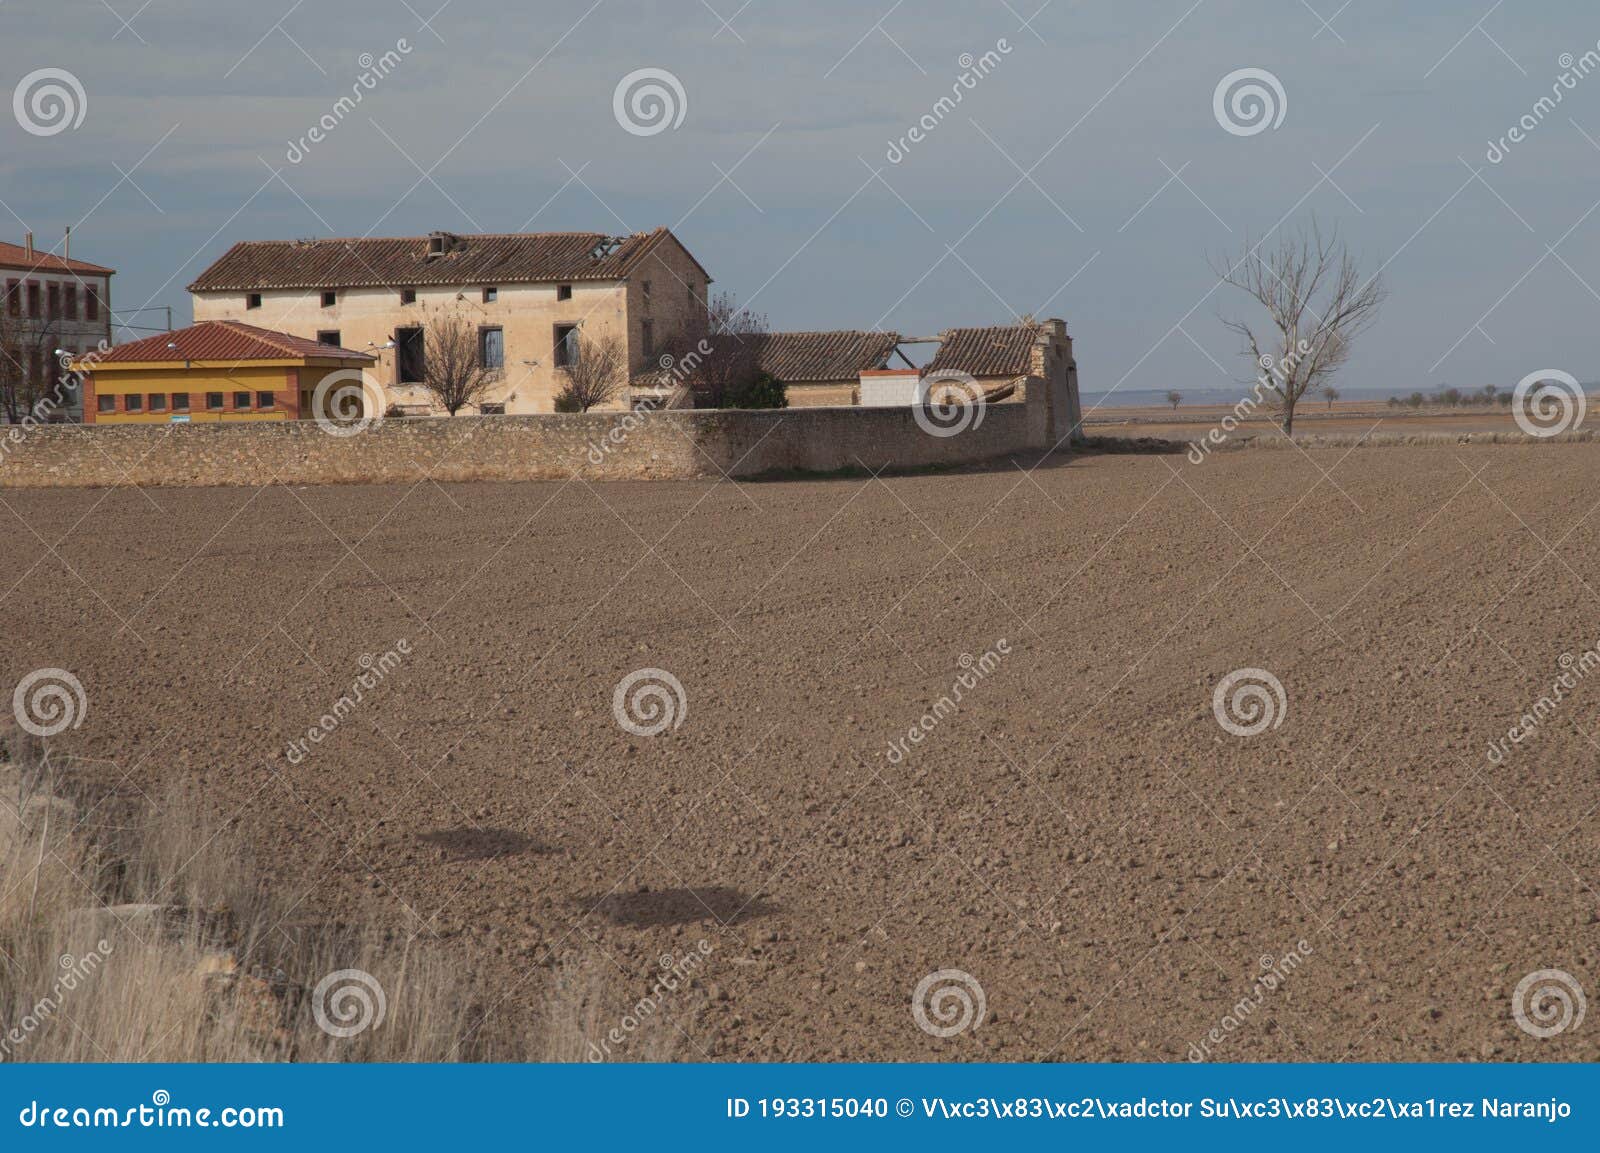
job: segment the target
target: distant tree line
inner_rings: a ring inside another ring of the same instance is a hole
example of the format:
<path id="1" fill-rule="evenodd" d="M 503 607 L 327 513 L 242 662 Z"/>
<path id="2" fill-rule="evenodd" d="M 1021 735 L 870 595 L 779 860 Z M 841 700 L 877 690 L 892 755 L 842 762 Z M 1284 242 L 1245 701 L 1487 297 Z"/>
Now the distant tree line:
<path id="1" fill-rule="evenodd" d="M 1480 390 L 1468 391 L 1453 387 L 1446 387 L 1431 393 L 1416 391 L 1404 397 L 1390 397 L 1387 403 L 1391 407 L 1419 408 L 1428 405 L 1439 407 L 1509 407 L 1513 399 L 1512 393 L 1490 384 Z"/>

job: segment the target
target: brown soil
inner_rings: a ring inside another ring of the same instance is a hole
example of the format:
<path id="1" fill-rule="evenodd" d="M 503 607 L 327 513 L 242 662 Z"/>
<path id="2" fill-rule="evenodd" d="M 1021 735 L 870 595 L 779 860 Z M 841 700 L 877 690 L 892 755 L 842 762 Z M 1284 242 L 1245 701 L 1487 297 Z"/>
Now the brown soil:
<path id="1" fill-rule="evenodd" d="M 90 701 L 83 726 L 58 740 L 103 785 L 155 795 L 173 777 L 195 782 L 311 915 L 373 918 L 441 943 L 497 1012 L 536 1023 L 558 974 L 591 963 L 623 983 L 607 1027 L 647 992 L 665 954 L 713 951 L 618 1055 L 646 1053 L 645 1031 L 679 1028 L 673 1051 L 685 1059 L 1183 1059 L 1300 940 L 1310 956 L 1212 1049 L 1216 1060 L 1600 1059 L 1600 1018 L 1543 1041 L 1515 1025 L 1510 994 L 1525 973 L 1560 968 L 1600 995 L 1600 675 L 1580 683 L 1552 718 L 1496 767 L 1484 752 L 1600 634 L 1600 454 L 1588 445 L 1224 454 L 1193 467 L 1180 456 L 1080 456 L 1038 469 L 744 484 L 676 483 L 11 492 L 0 574 L 9 619 L 0 682 L 52 665 L 80 676 Z M 1289 700 L 1282 726 L 1248 738 L 1225 733 L 1212 713 L 1213 687 L 1243 666 L 1271 670 Z M 688 696 L 682 725 L 652 738 L 625 733 L 611 712 L 615 685 L 643 666 L 670 670 Z M 944 1040 L 917 1027 L 912 990 L 936 969 L 964 969 L 984 988 L 989 1020 Z M 284 756 L 375 657 L 407 638 L 411 651 L 300 764 Z M 887 749 L 1003 637 L 1011 651 L 897 764 Z"/>
<path id="2" fill-rule="evenodd" d="M 1356 435 L 1399 436 L 1437 434 L 1517 433 L 1519 429 L 1508 409 L 1494 406 L 1469 406 L 1452 409 L 1435 408 L 1416 410 L 1391 408 L 1381 401 L 1338 401 L 1330 407 L 1324 401 L 1303 402 L 1296 410 L 1295 435 Z M 1182 440 L 1197 440 L 1234 411 L 1232 405 L 1184 405 L 1175 410 L 1168 406 L 1093 407 L 1085 412 L 1085 430 L 1092 436 L 1152 436 Z M 1275 419 L 1268 406 L 1260 406 L 1244 421 L 1234 436 L 1280 436 Z"/>

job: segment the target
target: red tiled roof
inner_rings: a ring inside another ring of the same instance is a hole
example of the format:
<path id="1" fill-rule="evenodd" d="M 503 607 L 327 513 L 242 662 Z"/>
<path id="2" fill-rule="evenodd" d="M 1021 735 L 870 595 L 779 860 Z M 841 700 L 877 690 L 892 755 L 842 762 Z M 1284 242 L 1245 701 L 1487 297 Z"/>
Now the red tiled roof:
<path id="1" fill-rule="evenodd" d="M 285 333 L 268 330 L 230 320 L 202 322 L 191 327 L 157 335 L 115 346 L 96 358 L 99 363 L 162 362 L 183 360 L 218 361 L 278 360 L 316 357 L 372 361 L 373 357 L 363 352 L 327 345 Z"/>
<path id="2" fill-rule="evenodd" d="M 751 338 L 755 343 L 757 368 L 784 382 L 797 384 L 858 379 L 860 371 L 883 368 L 902 337 L 896 333 L 857 331 L 783 332 L 762 334 Z"/>
<path id="3" fill-rule="evenodd" d="M 114 273 L 113 269 L 82 261 L 60 257 L 36 248 L 30 258 L 26 247 L 0 241 L 0 267 L 45 272 L 75 272 L 109 276 Z"/>
<path id="4" fill-rule="evenodd" d="M 1032 370 L 1032 351 L 1040 332 L 1039 327 L 1031 325 L 949 329 L 940 334 L 941 344 L 934 358 L 925 367 L 925 372 L 960 371 L 976 377 L 1012 377 L 1028 375 Z"/>
<path id="5" fill-rule="evenodd" d="M 447 251 L 430 259 L 430 237 L 329 239 L 306 241 L 244 241 L 236 244 L 188 286 L 191 292 L 285 288 L 310 289 L 474 284 L 489 285 L 523 282 L 610 280 L 626 277 L 663 239 L 673 236 L 666 228 L 615 239 L 597 232 L 447 235 Z M 619 242 L 597 258 L 594 250 L 611 239 Z"/>

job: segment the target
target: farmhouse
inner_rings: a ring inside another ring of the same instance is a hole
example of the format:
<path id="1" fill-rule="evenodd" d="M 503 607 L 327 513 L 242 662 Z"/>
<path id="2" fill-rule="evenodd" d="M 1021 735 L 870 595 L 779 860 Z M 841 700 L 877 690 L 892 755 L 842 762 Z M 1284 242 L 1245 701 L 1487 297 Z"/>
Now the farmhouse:
<path id="1" fill-rule="evenodd" d="M 388 404 L 425 411 L 429 400 L 421 385 L 425 363 L 424 333 L 429 319 L 444 312 L 467 316 L 477 329 L 480 360 L 499 375 L 484 413 L 552 413 L 564 370 L 580 353 L 579 335 L 621 338 L 632 375 L 655 361 L 658 347 L 676 331 L 704 321 L 710 275 L 667 228 L 623 237 L 599 233 L 433 234 L 414 237 L 239 242 L 190 284 L 196 321 L 233 320 L 376 356 L 374 372 Z M 626 408 L 626 391 L 609 407 Z"/>
<path id="2" fill-rule="evenodd" d="M 61 373 L 61 353 L 86 353 L 111 340 L 110 268 L 37 250 L 30 232 L 21 246 L 0 241 L 0 273 L 4 286 L 4 300 L 0 310 L 0 421 L 19 421 L 29 414 L 35 419 L 76 418 L 82 407 L 75 380 Z M 40 405 L 49 410 L 43 414 L 32 411 Z"/>
<path id="3" fill-rule="evenodd" d="M 361 375 L 375 360 L 367 354 L 231 321 L 212 321 L 113 347 L 102 354 L 78 360 L 72 365 L 83 381 L 85 423 L 104 424 L 277 421 L 309 417 L 320 385 L 328 386 L 360 397 Z M 333 411 L 337 397 L 323 396 L 323 411 Z"/>

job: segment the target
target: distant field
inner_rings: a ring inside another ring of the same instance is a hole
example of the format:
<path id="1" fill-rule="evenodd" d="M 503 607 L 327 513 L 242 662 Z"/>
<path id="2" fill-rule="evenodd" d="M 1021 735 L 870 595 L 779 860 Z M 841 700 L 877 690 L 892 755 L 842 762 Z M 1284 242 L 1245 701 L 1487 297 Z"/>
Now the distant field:
<path id="1" fill-rule="evenodd" d="M 679 1059 L 1181 1060 L 1212 1030 L 1227 1029 L 1211 1060 L 1600 1060 L 1600 1029 L 1540 1041 L 1514 1023 L 1510 995 L 1525 973 L 1592 970 L 1600 921 L 1600 779 L 1595 774 L 1600 677 L 1578 682 L 1557 712 L 1494 764 L 1485 753 L 1600 635 L 1600 451 L 1587 444 L 1220 454 L 1194 466 L 1181 455 L 1072 455 L 1025 475 L 1013 466 L 950 474 L 771 482 L 543 483 L 241 489 L 16 491 L 5 502 L 27 525 L 0 550 L 0 587 L 13 588 L 3 683 L 48 665 L 81 677 L 94 722 L 59 739 L 97 783 L 137 799 L 184 781 L 247 843 L 299 917 L 378 922 L 437 951 L 482 988 L 484 1009 L 536 1031 L 561 973 L 576 965 L 609 983 L 590 1005 L 602 1027 L 624 1019 L 670 956 L 709 949 L 696 975 L 619 1054 L 632 1060 L 665 1040 Z M 988 998 L 983 1025 L 944 1041 L 919 1028 L 909 1007 L 920 980 L 943 969 L 969 973 Z M 619 728 L 613 690 L 632 671 L 655 668 L 682 682 L 682 724 L 649 738 Z M 1279 727 L 1240 737 L 1218 724 L 1213 694 L 1229 673 L 1264 669 L 1284 686 Z M 364 668 L 405 641 L 405 656 L 319 744 L 304 741 Z M 1004 653 L 913 748 L 893 749 L 987 653 Z M 1293 952 L 1295 972 L 1235 1028 L 1238 1003 Z"/>
<path id="2" fill-rule="evenodd" d="M 1426 408 L 1419 410 L 1391 407 L 1381 401 L 1340 401 L 1330 406 L 1320 400 L 1301 404 L 1295 415 L 1296 434 L 1362 434 L 1372 429 L 1384 435 L 1439 433 L 1459 434 L 1518 431 L 1509 409 L 1485 406 L 1452 409 Z M 1085 406 L 1085 428 L 1091 436 L 1142 436 L 1182 439 L 1199 438 L 1233 411 L 1229 405 L 1155 406 L 1093 407 L 1091 402 Z M 1243 422 L 1244 433 L 1278 435 L 1271 413 L 1264 405 Z M 1600 400 L 1591 399 L 1591 408 L 1600 405 Z"/>

